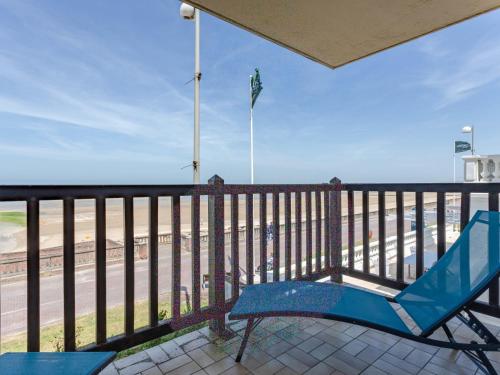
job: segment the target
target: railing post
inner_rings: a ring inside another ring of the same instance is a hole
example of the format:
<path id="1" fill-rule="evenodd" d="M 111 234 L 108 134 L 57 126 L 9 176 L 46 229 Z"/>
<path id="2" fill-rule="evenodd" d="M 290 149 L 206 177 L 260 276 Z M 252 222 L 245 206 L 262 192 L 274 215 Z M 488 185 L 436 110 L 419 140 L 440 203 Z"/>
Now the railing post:
<path id="1" fill-rule="evenodd" d="M 341 191 L 342 187 L 340 179 L 335 177 L 329 181 L 333 185 L 333 189 L 330 192 L 330 197 L 329 201 L 330 205 L 329 209 L 330 213 L 330 232 L 329 239 L 330 237 L 331 265 L 331 281 L 339 283 L 342 283 L 342 227 L 341 204 Z"/>
<path id="2" fill-rule="evenodd" d="M 216 319 L 210 320 L 209 328 L 219 335 L 224 335 L 225 327 L 225 274 L 224 243 L 224 194 L 218 189 L 224 185 L 224 180 L 216 174 L 208 181 L 208 185 L 215 187 L 215 192 L 209 194 L 208 201 L 208 216 L 209 238 L 208 260 L 209 262 L 209 305 L 216 308 L 218 314 Z"/>

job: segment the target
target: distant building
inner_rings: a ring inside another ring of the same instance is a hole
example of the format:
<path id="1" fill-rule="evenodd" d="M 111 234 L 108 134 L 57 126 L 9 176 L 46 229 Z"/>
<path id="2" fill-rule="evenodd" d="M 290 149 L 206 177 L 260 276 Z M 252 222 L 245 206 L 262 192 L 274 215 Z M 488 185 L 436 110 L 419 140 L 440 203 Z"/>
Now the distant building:
<path id="1" fill-rule="evenodd" d="M 494 182 L 500 182 L 500 153 L 495 155 L 469 155 L 463 157 L 464 163 L 464 182 L 468 183 L 475 182 L 487 183 Z"/>

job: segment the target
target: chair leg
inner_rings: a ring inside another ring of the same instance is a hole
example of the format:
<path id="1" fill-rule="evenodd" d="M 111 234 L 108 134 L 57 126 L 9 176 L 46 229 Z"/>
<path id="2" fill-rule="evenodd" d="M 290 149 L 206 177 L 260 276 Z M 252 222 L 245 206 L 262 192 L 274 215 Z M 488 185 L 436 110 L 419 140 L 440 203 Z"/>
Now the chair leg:
<path id="1" fill-rule="evenodd" d="M 253 327 L 254 318 L 249 318 L 247 322 L 247 326 L 245 332 L 241 345 L 236 358 L 236 362 L 240 362 L 247 343 L 251 332 Z"/>
<path id="2" fill-rule="evenodd" d="M 486 355 L 483 351 L 477 351 L 476 353 L 479 358 L 481 362 L 484 366 L 487 371 L 488 371 L 488 375 L 498 375 L 497 371 L 496 371 L 488 357 Z"/>

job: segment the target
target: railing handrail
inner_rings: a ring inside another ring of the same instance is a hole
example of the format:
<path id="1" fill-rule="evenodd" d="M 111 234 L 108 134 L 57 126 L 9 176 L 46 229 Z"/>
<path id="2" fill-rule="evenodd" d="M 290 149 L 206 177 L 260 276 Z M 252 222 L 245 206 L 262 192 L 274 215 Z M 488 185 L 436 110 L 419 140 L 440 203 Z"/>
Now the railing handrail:
<path id="1" fill-rule="evenodd" d="M 416 192 L 435 193 L 433 192 L 456 193 L 466 192 L 473 193 L 479 193 L 500 192 L 500 183 L 348 183 L 342 185 L 342 190 L 351 191 L 364 191 L 377 192 L 381 191 L 386 192 Z"/>

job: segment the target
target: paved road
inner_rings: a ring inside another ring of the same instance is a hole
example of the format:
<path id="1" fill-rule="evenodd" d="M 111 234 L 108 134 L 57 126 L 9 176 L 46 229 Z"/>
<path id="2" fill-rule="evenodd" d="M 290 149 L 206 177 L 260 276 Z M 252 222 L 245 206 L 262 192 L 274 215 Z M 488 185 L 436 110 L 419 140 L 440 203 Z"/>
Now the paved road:
<path id="1" fill-rule="evenodd" d="M 26 281 L 7 283 L 1 286 L 1 337 L 25 331 L 27 315 L 26 302 Z M 63 320 L 63 281 L 62 274 L 41 278 L 41 298 L 40 317 L 42 326 Z M 77 315 L 87 314 L 95 311 L 95 274 L 93 269 L 77 270 L 76 277 L 76 309 Z M 107 271 L 107 306 L 111 307 L 123 304 L 124 296 L 123 264 L 108 264 Z M 159 250 L 159 286 L 160 298 L 169 298 L 171 283 L 171 251 L 169 246 L 161 246 Z M 146 259 L 135 262 L 135 297 L 136 301 L 148 299 L 148 263 Z M 183 253 L 181 260 L 181 284 L 191 291 L 191 257 L 189 253 Z M 396 235 L 396 223 L 394 214 L 386 217 L 387 236 Z M 205 247 L 201 252 L 201 273 L 207 273 L 208 267 L 208 254 Z M 245 269 L 245 241 L 240 241 L 240 266 Z M 255 240 L 254 249 L 254 265 L 259 265 L 259 242 Z M 361 240 L 362 223 L 358 220 L 355 224 L 356 241 Z M 373 228 L 373 239 L 377 238 L 377 224 L 376 219 L 371 219 L 369 228 Z M 284 265 L 284 237 L 282 234 L 280 244 L 281 264 Z M 347 226 L 343 224 L 343 243 L 347 243 Z M 303 242 L 303 253 L 305 257 L 305 231 L 302 236 Z M 268 243 L 268 254 L 272 253 L 272 243 Z M 313 254 L 315 243 L 315 230 L 313 226 Z M 230 246 L 226 243 L 226 255 L 230 254 Z M 226 256 L 226 269 L 229 269 L 228 257 Z M 406 230 L 409 230 L 409 221 L 406 221 Z"/>

